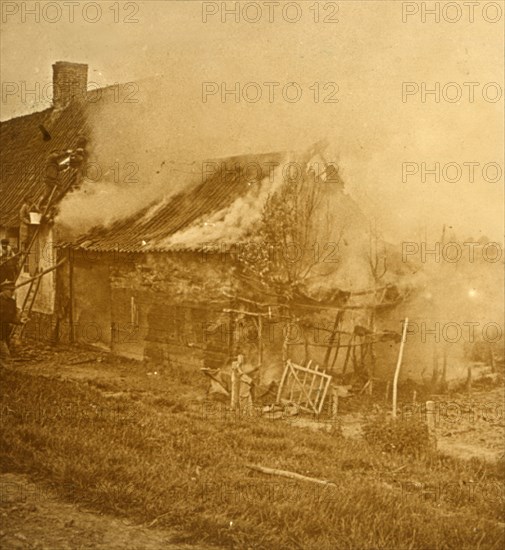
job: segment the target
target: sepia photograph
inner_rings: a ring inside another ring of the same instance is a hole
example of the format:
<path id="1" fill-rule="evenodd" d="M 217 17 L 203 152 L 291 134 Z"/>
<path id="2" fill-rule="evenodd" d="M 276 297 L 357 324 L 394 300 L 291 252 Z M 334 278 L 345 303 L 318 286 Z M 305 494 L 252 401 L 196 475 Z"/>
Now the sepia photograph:
<path id="1" fill-rule="evenodd" d="M 505 1 L 301 0 L 1 0 L 0 5 L 0 544 L 1 550 L 496 550 L 505 547 L 505 260 L 504 125 Z"/>

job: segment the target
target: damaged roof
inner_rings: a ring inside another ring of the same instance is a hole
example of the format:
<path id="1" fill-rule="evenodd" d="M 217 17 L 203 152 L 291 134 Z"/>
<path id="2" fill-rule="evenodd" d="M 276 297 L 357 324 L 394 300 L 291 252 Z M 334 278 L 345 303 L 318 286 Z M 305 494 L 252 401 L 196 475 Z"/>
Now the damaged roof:
<path id="1" fill-rule="evenodd" d="M 186 186 L 185 190 L 166 199 L 155 201 L 132 216 L 119 220 L 108 227 L 98 226 L 66 245 L 100 252 L 143 252 L 201 249 L 202 241 L 206 241 L 205 232 L 201 233 L 200 229 L 222 222 L 227 210 L 241 199 L 247 197 L 249 201 L 260 200 L 259 194 L 263 186 L 269 186 L 267 173 L 263 179 L 251 177 L 251 173 L 241 168 L 255 164 L 261 166 L 279 166 L 287 155 L 284 151 L 257 155 L 245 155 L 221 159 L 215 162 L 216 166 L 210 175 L 204 178 L 200 175 Z M 182 238 L 174 241 L 171 237 L 194 227 L 202 234 L 198 242 Z"/>
<path id="2" fill-rule="evenodd" d="M 90 138 L 90 128 L 87 122 L 92 111 L 99 109 L 103 104 L 114 101 L 114 85 L 88 91 L 85 100 L 71 102 L 64 108 L 51 107 L 41 111 L 0 122 L 0 194 L 2 198 L 0 208 L 0 225 L 11 227 L 18 226 L 19 211 L 26 195 L 30 195 L 36 202 L 44 193 L 44 175 L 47 159 L 53 150 L 66 150 L 75 148 L 79 137 Z"/>
<path id="3" fill-rule="evenodd" d="M 74 147 L 79 136 L 86 136 L 85 112 L 86 106 L 74 103 L 62 110 L 57 110 L 52 107 L 42 111 L 0 122 L 0 162 L 1 166 L 0 185 L 0 194 L 2 198 L 0 210 L 0 225 L 17 227 L 20 208 L 26 195 L 30 195 L 37 201 L 44 192 L 44 172 L 48 156 L 54 149 L 65 150 Z"/>

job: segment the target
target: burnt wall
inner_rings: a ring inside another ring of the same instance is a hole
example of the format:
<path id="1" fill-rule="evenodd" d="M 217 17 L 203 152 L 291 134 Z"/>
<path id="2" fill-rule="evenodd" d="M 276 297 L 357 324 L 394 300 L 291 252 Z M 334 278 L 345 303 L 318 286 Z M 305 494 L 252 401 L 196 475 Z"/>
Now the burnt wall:
<path id="1" fill-rule="evenodd" d="M 230 315 L 222 310 L 231 306 L 223 296 L 223 290 L 231 292 L 231 266 L 211 259 L 204 262 L 198 254 L 188 253 L 103 254 L 91 252 L 87 254 L 76 254 L 73 264 L 73 309 L 74 325 L 88 329 L 80 328 L 78 341 L 106 346 L 118 355 L 165 364 L 181 364 L 198 367 L 221 367 L 228 357 L 232 344 L 232 338 L 227 328 Z M 89 336 L 96 337 L 97 333 L 100 337 L 98 342 L 90 341 Z"/>
<path id="2" fill-rule="evenodd" d="M 113 330 L 114 335 L 113 348 L 115 352 L 166 364 L 180 364 L 210 367 L 222 366 L 227 357 L 231 343 L 229 335 L 217 328 L 225 323 L 228 315 L 221 311 L 229 305 L 223 297 L 223 290 L 231 290 L 230 266 L 216 261 L 202 261 L 200 255 L 191 253 L 153 253 L 138 255 L 122 255 L 111 266 L 111 295 Z"/>

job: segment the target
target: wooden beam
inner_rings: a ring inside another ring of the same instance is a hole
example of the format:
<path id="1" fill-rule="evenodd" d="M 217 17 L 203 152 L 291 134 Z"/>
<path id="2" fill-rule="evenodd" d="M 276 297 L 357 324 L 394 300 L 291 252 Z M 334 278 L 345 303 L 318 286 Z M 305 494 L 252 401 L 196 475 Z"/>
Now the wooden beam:
<path id="1" fill-rule="evenodd" d="M 66 262 L 67 260 L 68 259 L 64 258 L 54 266 L 45 270 L 41 272 L 35 276 L 22 282 L 22 283 L 16 285 L 15 288 L 16 289 L 26 285 L 39 278 L 40 278 L 46 274 L 55 270 Z"/>
<path id="2" fill-rule="evenodd" d="M 249 464 L 244 465 L 249 469 L 257 471 L 266 474 L 271 475 L 275 475 L 288 478 L 293 479 L 315 483 L 322 485 L 328 486 L 332 486 L 336 487 L 337 485 L 330 481 L 306 476 L 293 472 L 265 467 L 258 465 L 247 463 Z"/>

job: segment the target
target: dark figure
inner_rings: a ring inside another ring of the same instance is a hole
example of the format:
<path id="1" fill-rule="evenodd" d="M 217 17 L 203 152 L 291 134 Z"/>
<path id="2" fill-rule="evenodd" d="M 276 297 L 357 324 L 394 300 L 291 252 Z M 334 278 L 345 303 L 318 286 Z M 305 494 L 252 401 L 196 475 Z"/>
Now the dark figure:
<path id="1" fill-rule="evenodd" d="M 76 148 L 71 152 L 69 164 L 71 169 L 73 169 L 73 173 L 70 185 L 70 189 L 77 189 L 79 186 L 81 181 L 86 174 L 86 167 L 88 155 L 86 148 L 87 141 L 85 137 L 80 137 L 77 142 Z"/>
<path id="2" fill-rule="evenodd" d="M 15 286 L 13 281 L 5 281 L 0 284 L 0 367 L 9 366 L 11 357 L 10 350 L 10 335 L 12 330 L 12 326 L 18 324 L 22 324 L 18 317 L 14 294 Z"/>
<path id="3" fill-rule="evenodd" d="M 6 280 L 14 281 L 16 277 L 17 269 L 17 264 L 15 255 L 9 243 L 9 239 L 5 238 L 1 240 L 0 255 L 0 283 Z"/>
<path id="4" fill-rule="evenodd" d="M 64 162 L 67 157 L 70 158 L 70 153 L 67 151 L 60 151 L 54 150 L 49 156 L 46 163 L 44 177 L 44 193 L 39 202 L 39 207 L 43 212 L 51 199 L 51 202 L 56 202 L 56 198 L 61 194 L 61 188 L 60 173 L 68 168 L 68 162 Z"/>
<path id="5" fill-rule="evenodd" d="M 38 211 L 34 205 L 32 197 L 30 195 L 26 195 L 20 210 L 19 217 L 19 246 L 20 250 L 24 250 L 28 246 L 31 234 L 30 221 L 30 212 Z"/>

